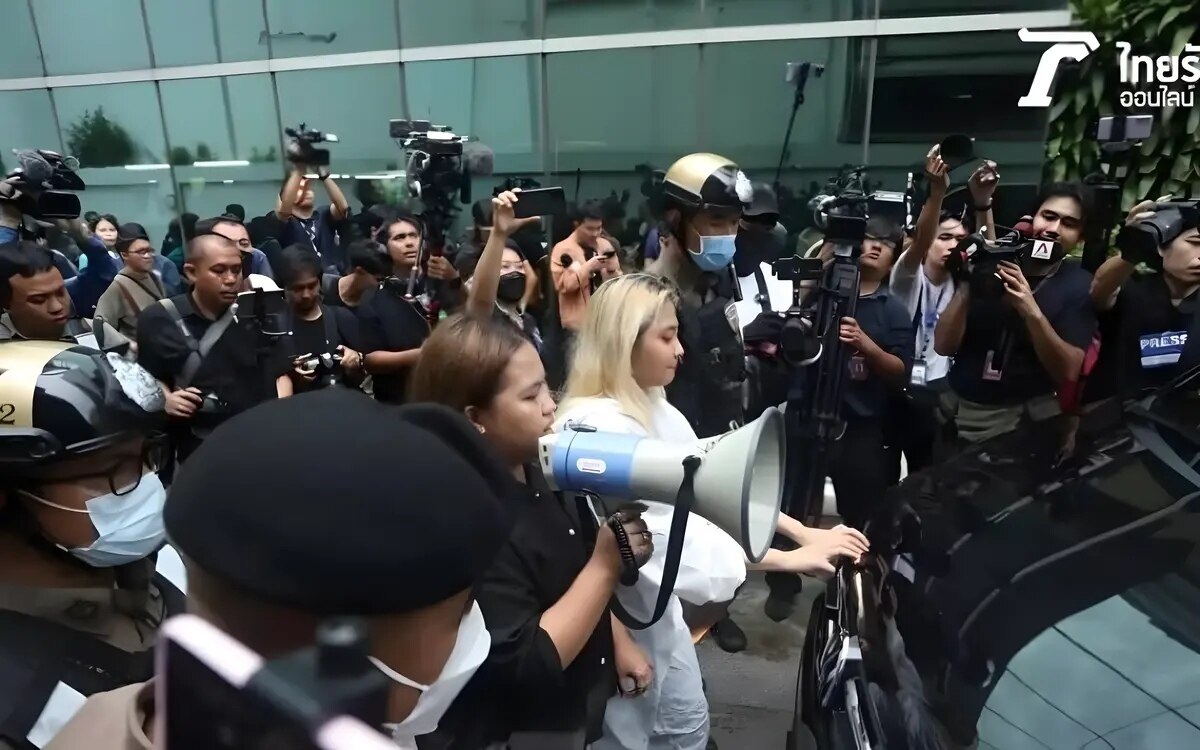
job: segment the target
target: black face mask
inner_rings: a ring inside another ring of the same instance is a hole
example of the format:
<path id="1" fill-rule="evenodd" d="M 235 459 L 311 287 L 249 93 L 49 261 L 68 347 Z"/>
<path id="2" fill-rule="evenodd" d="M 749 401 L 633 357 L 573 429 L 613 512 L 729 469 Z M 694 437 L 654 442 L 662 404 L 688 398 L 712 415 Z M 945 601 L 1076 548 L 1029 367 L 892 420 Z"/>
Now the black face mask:
<path id="1" fill-rule="evenodd" d="M 497 298 L 502 302 L 510 304 L 514 304 L 518 302 L 523 298 L 525 291 L 525 274 L 522 272 L 511 272 L 500 277 L 497 292 Z"/>

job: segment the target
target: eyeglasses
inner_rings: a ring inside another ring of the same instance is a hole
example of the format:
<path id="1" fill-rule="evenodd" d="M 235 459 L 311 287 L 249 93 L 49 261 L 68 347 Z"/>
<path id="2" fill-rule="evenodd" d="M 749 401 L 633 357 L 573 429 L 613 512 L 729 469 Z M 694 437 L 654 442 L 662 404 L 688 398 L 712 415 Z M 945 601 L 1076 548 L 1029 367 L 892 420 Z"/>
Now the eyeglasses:
<path id="1" fill-rule="evenodd" d="M 128 494 L 137 488 L 146 471 L 157 472 L 164 465 L 169 453 L 169 444 L 165 438 L 152 437 L 145 440 L 139 454 L 129 453 L 116 457 L 109 467 L 100 471 L 92 471 L 67 477 L 54 477 L 43 480 L 42 484 L 57 484 L 80 483 L 90 479 L 103 479 L 110 493 L 118 496 Z M 133 479 L 131 484 L 128 480 L 132 473 Z"/>
<path id="2" fill-rule="evenodd" d="M 125 254 L 138 256 L 141 257 L 148 257 L 154 254 L 154 250 L 148 248 L 147 249 L 137 250 L 125 250 Z"/>

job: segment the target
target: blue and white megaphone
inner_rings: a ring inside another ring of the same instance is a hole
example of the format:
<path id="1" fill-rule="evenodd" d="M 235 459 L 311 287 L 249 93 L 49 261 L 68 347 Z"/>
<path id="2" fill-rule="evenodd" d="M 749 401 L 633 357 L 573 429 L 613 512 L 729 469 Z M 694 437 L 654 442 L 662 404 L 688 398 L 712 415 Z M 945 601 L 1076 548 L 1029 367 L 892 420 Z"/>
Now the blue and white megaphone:
<path id="1" fill-rule="evenodd" d="M 739 542 L 749 560 L 759 562 L 770 547 L 780 511 L 784 483 L 785 437 L 783 413 L 771 407 L 753 422 L 718 437 L 687 443 L 661 441 L 622 433 L 602 432 L 568 423 L 564 431 L 540 438 L 540 464 L 551 489 L 675 504 L 685 477 L 685 460 L 698 459 L 692 486 L 694 495 L 691 511 L 709 520 Z"/>

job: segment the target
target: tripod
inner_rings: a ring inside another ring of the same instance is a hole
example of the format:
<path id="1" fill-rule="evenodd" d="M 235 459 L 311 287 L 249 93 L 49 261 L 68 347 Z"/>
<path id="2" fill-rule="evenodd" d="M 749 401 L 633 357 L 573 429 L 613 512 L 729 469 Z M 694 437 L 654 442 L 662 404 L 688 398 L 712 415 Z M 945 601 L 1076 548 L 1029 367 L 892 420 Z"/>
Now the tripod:
<path id="1" fill-rule="evenodd" d="M 797 116 L 800 108 L 805 102 L 805 89 L 810 73 L 814 73 L 816 77 L 821 77 L 825 69 L 823 65 L 807 62 L 796 63 L 790 62 L 787 65 L 786 81 L 794 86 L 794 93 L 793 102 L 773 182 L 773 186 L 777 193 L 781 184 L 782 169 L 787 158 L 791 138 Z"/>

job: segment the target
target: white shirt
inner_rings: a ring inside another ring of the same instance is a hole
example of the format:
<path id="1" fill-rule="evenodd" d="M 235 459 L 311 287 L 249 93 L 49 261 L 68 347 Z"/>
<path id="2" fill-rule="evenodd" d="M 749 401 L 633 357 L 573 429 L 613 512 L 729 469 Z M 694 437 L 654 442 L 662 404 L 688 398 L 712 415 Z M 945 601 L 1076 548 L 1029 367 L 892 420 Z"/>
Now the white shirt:
<path id="1" fill-rule="evenodd" d="M 919 310 L 922 318 L 917 321 L 914 345 L 914 362 L 924 362 L 925 382 L 931 382 L 946 377 L 950 368 L 951 358 L 937 353 L 934 349 L 934 331 L 938 320 L 953 298 L 954 282 L 949 277 L 941 284 L 934 284 L 926 275 L 923 263 L 916 269 L 909 269 L 902 260 L 909 251 L 905 251 L 892 269 L 890 284 L 892 294 L 905 303 L 909 315 L 915 318 Z"/>
<path id="2" fill-rule="evenodd" d="M 708 726 L 708 708 L 691 633 L 683 619 L 680 597 L 696 605 L 730 600 L 745 578 L 745 558 L 738 543 L 706 519 L 693 514 L 689 518 L 674 593 L 661 620 L 645 630 L 630 630 L 633 639 L 645 650 L 655 668 L 654 682 L 644 695 L 634 698 L 615 696 L 608 701 L 604 722 L 604 737 L 592 746 L 597 750 L 646 750 L 651 735 L 690 735 Z M 685 417 L 663 398 L 655 398 L 649 431 L 624 411 L 615 399 L 597 397 L 578 401 L 567 411 L 559 414 L 555 429 L 560 429 L 569 421 L 611 432 L 640 435 L 664 441 L 693 442 L 698 439 Z M 649 619 L 657 599 L 664 566 L 673 509 L 666 504 L 647 502 L 648 509 L 642 516 L 653 535 L 655 550 L 649 562 L 639 570 L 639 581 L 632 587 L 619 587 L 616 597 L 631 615 L 642 620 Z"/>

